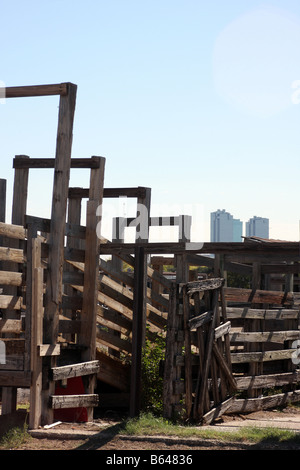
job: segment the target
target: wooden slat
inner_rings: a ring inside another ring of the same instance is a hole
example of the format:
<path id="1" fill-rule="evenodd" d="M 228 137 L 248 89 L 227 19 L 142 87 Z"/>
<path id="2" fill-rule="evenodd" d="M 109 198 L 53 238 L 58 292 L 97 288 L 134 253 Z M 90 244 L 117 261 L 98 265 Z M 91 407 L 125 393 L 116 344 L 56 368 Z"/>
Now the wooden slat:
<path id="1" fill-rule="evenodd" d="M 41 357 L 50 356 L 56 356 L 60 355 L 60 345 L 58 344 L 42 344 L 38 346 L 39 353 Z"/>
<path id="2" fill-rule="evenodd" d="M 5 261 L 17 263 L 24 263 L 25 260 L 24 251 L 20 249 L 16 249 L 7 247 L 0 247 L 0 261 Z"/>
<path id="3" fill-rule="evenodd" d="M 272 320 L 280 320 L 297 319 L 299 316 L 299 310 L 293 309 L 287 309 L 283 308 L 277 309 L 254 309 L 247 307 L 243 308 L 231 307 L 226 307 L 226 310 L 228 319 L 249 319 Z"/>
<path id="4" fill-rule="evenodd" d="M 0 271 L 0 285 L 15 286 L 21 286 L 23 281 L 23 277 L 22 273 L 18 273 L 7 271 Z"/>
<path id="5" fill-rule="evenodd" d="M 191 295 L 196 292 L 201 292 L 209 290 L 219 289 L 224 283 L 224 279 L 220 278 L 214 278 L 212 279 L 207 279 L 198 281 L 190 282 L 187 283 L 187 291 L 188 295 Z"/>
<path id="6" fill-rule="evenodd" d="M 227 413 L 247 413 L 274 408 L 281 406 L 285 406 L 291 403 L 295 403 L 300 401 L 300 390 L 293 390 L 295 391 L 285 393 L 277 394 L 272 396 L 268 396 L 259 398 L 241 399 L 237 399 L 233 401 L 231 406 L 227 411 Z"/>
<path id="7" fill-rule="evenodd" d="M 300 330 L 287 330 L 287 331 L 251 332 L 242 332 L 230 333 L 229 337 L 231 343 L 240 342 L 252 342 L 259 343 L 264 342 L 277 343 L 281 343 L 284 341 L 291 340 L 300 339 Z"/>
<path id="8" fill-rule="evenodd" d="M 10 309 L 10 310 L 14 309 L 19 310 L 25 307 L 23 303 L 23 298 L 21 297 L 10 295 L 0 295 L 0 309 Z"/>
<path id="9" fill-rule="evenodd" d="M 252 376 L 236 377 L 237 388 L 240 390 L 246 390 L 249 388 L 268 388 L 281 387 L 288 384 L 297 384 L 300 380 L 300 371 L 296 370 L 293 372 L 261 375 L 259 376 Z"/>
<path id="10" fill-rule="evenodd" d="M 216 328 L 215 329 L 215 339 L 217 339 L 223 336 L 229 332 L 231 328 L 231 322 L 229 321 L 221 325 Z"/>
<path id="11" fill-rule="evenodd" d="M 78 408 L 79 407 L 94 407 L 98 405 L 99 399 L 98 394 L 86 394 L 84 395 L 55 395 L 50 397 L 50 407 L 53 409 Z"/>
<path id="12" fill-rule="evenodd" d="M 98 373 L 100 368 L 100 364 L 98 360 L 94 360 L 96 361 L 92 361 L 63 366 L 52 368 L 52 379 L 56 381 L 59 380 L 64 380 L 73 377 L 83 376 Z"/>
<path id="13" fill-rule="evenodd" d="M 236 364 L 240 363 L 257 362 L 262 361 L 262 362 L 278 360 L 291 359 L 293 353 L 295 353 L 298 349 L 289 349 L 285 350 L 280 350 L 270 351 L 258 352 L 236 353 L 232 353 L 231 356 L 232 363 Z"/>
<path id="14" fill-rule="evenodd" d="M 188 321 L 189 326 L 191 330 L 197 329 L 199 327 L 212 320 L 213 311 L 209 310 L 211 311 L 204 312 L 204 313 L 192 318 Z"/>
<path id="15" fill-rule="evenodd" d="M 9 224 L 3 223 L 5 222 L 0 222 L 0 235 L 5 237 L 17 239 L 21 240 L 25 240 L 27 231 L 25 230 L 23 226 Z"/>
<path id="16" fill-rule="evenodd" d="M 20 334 L 22 330 L 22 320 L 12 319 L 3 319 L 5 320 L 0 320 L 0 333 L 2 334 L 11 333 Z"/>

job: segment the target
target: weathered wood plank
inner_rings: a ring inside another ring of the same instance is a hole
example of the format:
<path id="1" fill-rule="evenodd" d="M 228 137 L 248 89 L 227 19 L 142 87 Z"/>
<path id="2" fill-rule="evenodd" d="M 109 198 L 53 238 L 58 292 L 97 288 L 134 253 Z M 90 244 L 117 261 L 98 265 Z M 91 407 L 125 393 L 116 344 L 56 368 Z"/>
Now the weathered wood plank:
<path id="1" fill-rule="evenodd" d="M 39 344 L 38 347 L 39 354 L 41 357 L 50 356 L 56 356 L 60 355 L 60 345 L 58 344 Z"/>
<path id="2" fill-rule="evenodd" d="M 290 403 L 295 403 L 300 401 L 300 390 L 296 390 L 291 392 L 283 393 L 265 397 L 257 398 L 241 399 L 237 399 L 233 401 L 231 406 L 228 408 L 227 413 L 246 413 L 259 411 L 277 407 L 280 406 L 285 406 Z"/>
<path id="3" fill-rule="evenodd" d="M 246 390 L 249 388 L 269 388 L 278 387 L 289 384 L 297 384 L 300 380 L 300 370 L 296 370 L 293 372 L 263 375 L 257 376 L 253 376 L 235 377 L 236 382 L 238 390 Z"/>
<path id="4" fill-rule="evenodd" d="M 215 339 L 216 339 L 220 338 L 226 334 L 228 334 L 231 328 L 231 322 L 229 321 L 225 322 L 227 323 L 222 324 L 216 328 L 215 329 Z"/>
<path id="5" fill-rule="evenodd" d="M 69 378 L 88 375 L 98 373 L 100 368 L 100 364 L 98 360 L 63 366 L 57 367 L 52 368 L 52 380 L 56 381 L 60 380 L 64 380 Z"/>
<path id="6" fill-rule="evenodd" d="M 21 249 L 5 247 L 0 247 L 0 261 L 4 261 L 16 263 L 24 263 L 25 259 L 24 251 Z"/>
<path id="7" fill-rule="evenodd" d="M 211 321 L 213 313 L 213 311 L 209 310 L 211 311 L 204 312 L 204 313 L 192 318 L 188 321 L 189 326 L 191 330 L 194 330 L 208 322 Z"/>
<path id="8" fill-rule="evenodd" d="M 232 363 L 239 363 L 256 362 L 263 361 L 261 362 L 280 360 L 291 359 L 292 355 L 298 350 L 296 349 L 288 349 L 286 350 L 280 350 L 270 351 L 258 352 L 236 353 L 232 353 L 231 356 Z"/>
<path id="9" fill-rule="evenodd" d="M 9 224 L 2 222 L 0 222 L 0 235 L 8 238 L 12 238 L 21 240 L 25 240 L 27 232 L 25 228 L 22 226 Z"/>
<path id="10" fill-rule="evenodd" d="M 245 342 L 260 343 L 264 342 L 281 343 L 285 341 L 290 340 L 300 339 L 300 330 L 290 330 L 286 331 L 250 332 L 235 332 L 229 334 L 231 343 L 240 342 Z"/>
<path id="11" fill-rule="evenodd" d="M 15 296 L 11 295 L 0 295 L 0 309 L 8 309 L 12 310 L 13 309 L 20 310 L 21 308 L 25 308 L 22 297 Z"/>
<path id="12" fill-rule="evenodd" d="M 228 319 L 254 319 L 269 320 L 273 319 L 274 320 L 297 319 L 299 316 L 299 310 L 293 309 L 287 309 L 283 308 L 275 309 L 254 309 L 247 307 L 242 308 L 232 307 L 226 307 L 226 310 Z"/>
<path id="13" fill-rule="evenodd" d="M 0 285 L 13 286 L 21 286 L 23 282 L 23 274 L 21 273 L 12 272 L 8 271 L 0 271 Z"/>
<path id="14" fill-rule="evenodd" d="M 14 319 L 2 319 L 4 320 L 0 320 L 0 333 L 2 334 L 11 333 L 20 334 L 22 330 L 22 320 Z"/>
<path id="15" fill-rule="evenodd" d="M 58 395 L 50 396 L 50 407 L 53 409 L 73 408 L 84 407 L 94 407 L 98 405 L 99 400 L 99 396 L 96 394 L 87 394 L 83 395 Z"/>
<path id="16" fill-rule="evenodd" d="M 233 405 L 233 401 L 235 400 L 235 397 L 230 397 L 219 405 L 219 406 L 215 407 L 205 414 L 202 419 L 203 424 L 207 424 L 206 425 L 210 424 L 215 420 L 220 417 Z"/>

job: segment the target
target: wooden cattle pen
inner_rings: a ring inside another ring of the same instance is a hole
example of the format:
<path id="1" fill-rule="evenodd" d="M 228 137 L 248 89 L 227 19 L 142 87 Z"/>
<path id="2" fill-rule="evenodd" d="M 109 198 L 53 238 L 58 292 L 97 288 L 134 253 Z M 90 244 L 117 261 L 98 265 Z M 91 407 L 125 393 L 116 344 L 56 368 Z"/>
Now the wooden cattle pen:
<path id="1" fill-rule="evenodd" d="M 142 353 L 146 335 L 154 345 L 157 336 L 165 338 L 165 356 L 160 368 L 163 381 L 163 415 L 169 418 L 181 416 L 199 423 L 210 423 L 224 413 L 240 413 L 282 405 L 300 400 L 298 357 L 300 296 L 299 291 L 300 254 L 299 243 L 249 238 L 240 243 L 211 243 L 197 244 L 190 241 L 191 216 L 187 215 L 157 218 L 151 216 L 151 188 L 142 187 L 106 188 L 105 183 L 105 157 L 71 158 L 72 135 L 77 86 L 69 83 L 31 87 L 6 88 L 6 98 L 59 95 L 59 110 L 55 158 L 33 158 L 23 155 L 13 158 L 14 178 L 11 222 L 6 221 L 6 180 L 0 180 L 0 381 L 2 414 L 12 413 L 17 407 L 17 391 L 24 388 L 30 391 L 29 425 L 32 429 L 59 420 L 93 420 L 94 409 L 124 407 L 132 417 L 141 411 L 142 371 Z M 51 219 L 28 215 L 27 204 L 29 172 L 45 168 L 54 170 Z M 102 209 L 108 199 L 124 197 L 135 198 L 137 205 L 136 217 L 128 219 L 120 218 L 113 221 L 113 236 L 111 241 L 101 235 Z M 149 241 L 150 226 L 178 225 L 178 242 L 154 243 Z M 89 188 L 70 187 L 70 174 L 78 170 L 90 172 Z M 136 230 L 135 243 L 124 243 L 124 231 L 129 225 Z M 164 274 L 163 266 L 174 266 L 173 280 Z M 238 284 L 241 278 L 247 278 L 247 286 Z M 232 275 L 237 277 L 237 284 L 233 286 Z"/>

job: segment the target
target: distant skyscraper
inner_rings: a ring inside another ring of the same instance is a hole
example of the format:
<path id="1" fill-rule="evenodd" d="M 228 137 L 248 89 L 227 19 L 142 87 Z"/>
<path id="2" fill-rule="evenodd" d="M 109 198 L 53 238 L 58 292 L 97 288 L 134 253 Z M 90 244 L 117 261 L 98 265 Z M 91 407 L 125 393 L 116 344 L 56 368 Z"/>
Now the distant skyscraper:
<path id="1" fill-rule="evenodd" d="M 249 237 L 254 236 L 262 238 L 269 238 L 269 219 L 255 216 L 253 218 L 249 219 L 249 220 L 246 224 L 246 236 Z"/>
<path id="2" fill-rule="evenodd" d="M 215 212 L 211 213 L 211 242 L 242 242 L 242 222 L 238 219 L 234 219 L 232 215 L 224 210 L 218 210 Z"/>

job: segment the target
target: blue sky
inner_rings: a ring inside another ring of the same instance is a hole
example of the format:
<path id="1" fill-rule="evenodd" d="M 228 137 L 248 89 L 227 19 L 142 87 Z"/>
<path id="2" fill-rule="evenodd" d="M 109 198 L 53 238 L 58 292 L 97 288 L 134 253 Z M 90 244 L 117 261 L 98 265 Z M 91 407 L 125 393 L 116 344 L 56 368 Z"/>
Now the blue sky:
<path id="1" fill-rule="evenodd" d="M 270 218 L 270 237 L 298 241 L 300 213 L 298 199 L 300 143 L 299 139 L 300 111 L 298 96 L 300 73 L 300 2 L 292 0 L 263 2 L 253 0 L 214 0 L 210 2 L 199 0 L 85 0 L 17 1 L 1 2 L 1 67 L 0 80 L 7 86 L 32 85 L 70 81 L 78 85 L 72 157 L 106 156 L 105 187 L 147 186 L 152 188 L 152 215 L 178 215 L 185 212 L 194 218 L 193 241 L 209 241 L 210 212 L 223 208 L 244 222 L 254 215 Z M 11 99 L 0 105 L 1 144 L 0 149 L 1 169 L 0 176 L 8 181 L 8 220 L 13 180 L 12 160 L 15 155 L 25 154 L 34 158 L 55 156 L 58 97 Z M 51 206 L 52 171 L 37 170 L 30 172 L 29 213 L 49 218 Z M 71 176 L 72 186 L 87 186 L 89 178 L 88 171 L 73 170 Z M 122 202 L 122 214 L 131 215 L 132 207 Z M 106 201 L 108 214 L 112 209 L 112 201 Z"/>

